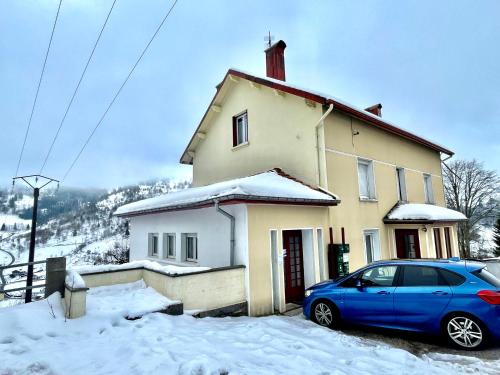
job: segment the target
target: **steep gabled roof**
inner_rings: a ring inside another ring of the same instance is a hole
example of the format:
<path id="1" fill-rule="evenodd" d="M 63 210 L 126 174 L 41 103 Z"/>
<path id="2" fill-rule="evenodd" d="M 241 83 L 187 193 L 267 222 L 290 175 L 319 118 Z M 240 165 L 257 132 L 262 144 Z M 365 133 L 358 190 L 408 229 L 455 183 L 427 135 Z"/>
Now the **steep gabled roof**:
<path id="1" fill-rule="evenodd" d="M 211 206 L 217 201 L 224 204 L 239 203 L 256 203 L 321 206 L 334 206 L 340 202 L 339 198 L 331 193 L 314 188 L 298 180 L 278 169 L 274 169 L 269 171 L 251 176 L 215 183 L 210 185 L 183 190 L 127 204 L 118 208 L 114 215 L 121 217 L 128 217 L 170 211 L 200 208 Z"/>
<path id="2" fill-rule="evenodd" d="M 216 87 L 217 91 L 209 106 L 181 157 L 180 162 L 184 164 L 192 164 L 192 158 L 189 154 L 189 150 L 193 150 L 193 144 L 196 143 L 196 135 L 200 130 L 212 107 L 216 102 L 227 80 L 232 77 L 236 77 L 251 81 L 261 85 L 304 98 L 323 105 L 334 104 L 334 110 L 339 111 L 348 115 L 362 120 L 376 127 L 414 142 L 422 145 L 438 152 L 441 152 L 450 156 L 454 154 L 452 151 L 432 141 L 401 128 L 390 122 L 386 121 L 379 117 L 363 109 L 358 108 L 339 99 L 332 96 L 307 89 L 278 80 L 267 77 L 256 76 L 237 69 L 229 69 L 221 83 Z"/>

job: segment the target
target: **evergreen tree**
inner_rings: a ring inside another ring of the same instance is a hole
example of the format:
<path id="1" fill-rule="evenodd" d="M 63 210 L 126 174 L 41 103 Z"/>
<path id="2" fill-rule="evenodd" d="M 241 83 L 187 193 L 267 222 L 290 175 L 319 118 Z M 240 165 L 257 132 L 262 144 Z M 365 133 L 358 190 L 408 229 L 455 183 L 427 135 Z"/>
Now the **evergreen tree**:
<path id="1" fill-rule="evenodd" d="M 6 227 L 5 223 L 3 223 L 0 230 L 3 231 L 7 230 L 6 229 Z"/>
<path id="2" fill-rule="evenodd" d="M 495 255 L 495 256 L 500 257 L 500 218 L 499 216 L 493 228 L 493 237 L 494 247 L 493 251 Z"/>

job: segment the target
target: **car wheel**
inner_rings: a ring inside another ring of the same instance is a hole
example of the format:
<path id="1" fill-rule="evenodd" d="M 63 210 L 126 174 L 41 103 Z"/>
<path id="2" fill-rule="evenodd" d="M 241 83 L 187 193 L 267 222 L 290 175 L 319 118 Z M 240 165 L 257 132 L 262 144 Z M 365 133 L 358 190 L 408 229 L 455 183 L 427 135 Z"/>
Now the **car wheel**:
<path id="1" fill-rule="evenodd" d="M 330 301 L 321 300 L 313 304 L 312 310 L 312 314 L 313 321 L 322 326 L 333 328 L 338 328 L 340 321 L 340 316 L 336 307 Z"/>
<path id="2" fill-rule="evenodd" d="M 467 314 L 455 314 L 455 315 L 448 317 L 445 321 L 443 328 L 444 334 L 448 340 L 449 343 L 456 348 L 466 350 L 478 350 L 485 346 L 487 339 L 487 332 L 482 323 L 477 319 Z"/>

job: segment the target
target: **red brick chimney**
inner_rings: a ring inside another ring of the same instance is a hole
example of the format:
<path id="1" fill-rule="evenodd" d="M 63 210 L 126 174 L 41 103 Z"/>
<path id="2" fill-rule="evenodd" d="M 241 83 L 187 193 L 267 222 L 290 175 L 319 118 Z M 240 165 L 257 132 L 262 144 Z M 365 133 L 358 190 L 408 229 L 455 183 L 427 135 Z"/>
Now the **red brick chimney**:
<path id="1" fill-rule="evenodd" d="M 285 69 L 284 52 L 286 45 L 284 41 L 280 40 L 265 50 L 266 56 L 266 73 L 267 77 L 285 81 Z"/>
<path id="2" fill-rule="evenodd" d="M 381 113 L 382 105 L 382 104 L 378 103 L 380 104 L 376 104 L 365 109 L 365 111 L 367 111 L 377 116 L 382 117 L 382 111 Z"/>

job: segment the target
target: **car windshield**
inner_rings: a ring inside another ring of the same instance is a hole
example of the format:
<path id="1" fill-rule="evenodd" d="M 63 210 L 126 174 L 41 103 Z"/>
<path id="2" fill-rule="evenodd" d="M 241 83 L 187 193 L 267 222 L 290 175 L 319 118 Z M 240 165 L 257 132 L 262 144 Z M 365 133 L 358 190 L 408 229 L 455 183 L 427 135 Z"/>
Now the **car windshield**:
<path id="1" fill-rule="evenodd" d="M 498 278 L 487 270 L 487 267 L 486 267 L 472 272 L 472 274 L 491 285 L 495 287 L 500 287 L 500 279 Z"/>

